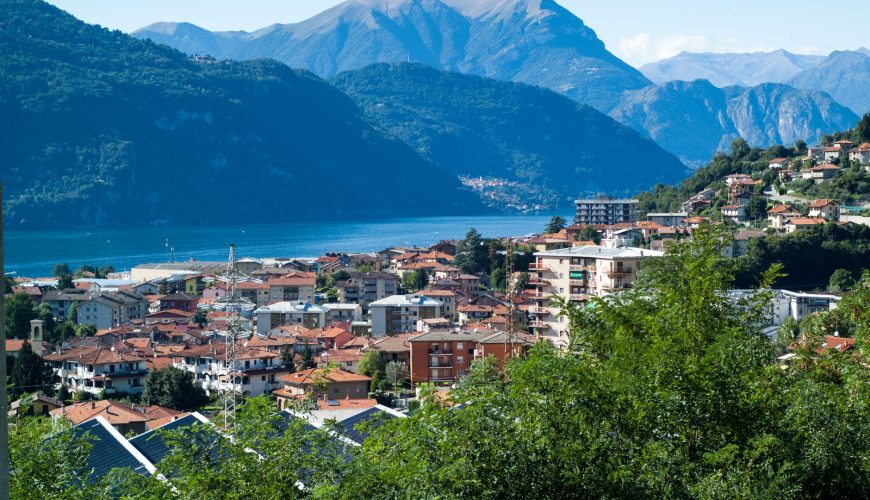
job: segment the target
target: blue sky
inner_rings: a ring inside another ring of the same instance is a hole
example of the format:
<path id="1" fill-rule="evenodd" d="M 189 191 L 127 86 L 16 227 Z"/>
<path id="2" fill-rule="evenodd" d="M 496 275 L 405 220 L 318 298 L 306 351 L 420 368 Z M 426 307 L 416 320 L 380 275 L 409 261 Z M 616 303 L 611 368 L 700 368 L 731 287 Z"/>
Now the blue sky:
<path id="1" fill-rule="evenodd" d="M 631 64 L 637 65 L 675 55 L 681 51 L 737 52 L 766 51 L 782 48 L 799 53 L 826 54 L 833 50 L 870 46 L 870 34 L 860 22 L 850 23 L 848 14 L 866 12 L 866 3 L 855 0 L 843 0 L 837 3 L 832 24 L 826 16 L 825 3 L 817 0 L 732 0 L 725 2 L 674 0 L 558 0 L 561 4 L 576 14 L 595 30 L 611 51 Z M 157 21 L 187 21 L 211 30 L 253 30 L 270 24 L 300 21 L 341 2 L 335 0 L 48 0 L 83 20 L 127 32 Z"/>

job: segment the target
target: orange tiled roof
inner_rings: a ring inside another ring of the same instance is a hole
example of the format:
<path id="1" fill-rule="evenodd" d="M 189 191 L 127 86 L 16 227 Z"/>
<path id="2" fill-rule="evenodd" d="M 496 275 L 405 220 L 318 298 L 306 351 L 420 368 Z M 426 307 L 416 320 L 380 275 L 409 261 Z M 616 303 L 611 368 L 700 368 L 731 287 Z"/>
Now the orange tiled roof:
<path id="1" fill-rule="evenodd" d="M 282 381 L 295 385 L 310 385 L 316 383 L 321 377 L 328 382 L 370 382 L 371 378 L 366 376 L 357 374 L 340 369 L 333 369 L 328 371 L 322 368 L 313 368 L 286 375 L 279 378 Z"/>
<path id="2" fill-rule="evenodd" d="M 140 422 L 145 422 L 149 419 L 143 413 L 123 404 L 107 400 L 97 401 L 83 402 L 55 409 L 49 413 L 53 415 L 66 417 L 69 421 L 75 425 L 98 416 L 103 416 L 111 425 L 119 425 Z"/>

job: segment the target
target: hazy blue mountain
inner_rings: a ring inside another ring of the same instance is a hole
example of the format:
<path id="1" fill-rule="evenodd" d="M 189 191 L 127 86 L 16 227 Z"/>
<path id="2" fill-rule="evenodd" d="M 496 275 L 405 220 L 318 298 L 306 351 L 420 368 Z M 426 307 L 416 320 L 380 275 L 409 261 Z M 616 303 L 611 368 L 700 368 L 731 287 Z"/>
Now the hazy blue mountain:
<path id="1" fill-rule="evenodd" d="M 1 2 L 0 59 L 0 143 L 7 223 L 31 227 L 133 225 L 156 221 L 181 224 L 272 221 L 359 216 L 471 213 L 483 210 L 478 198 L 461 187 L 455 176 L 419 156 L 405 144 L 387 137 L 367 124 L 350 98 L 314 75 L 268 60 L 245 62 L 194 60 L 170 48 L 83 23 L 45 2 L 31 0 Z"/>
<path id="2" fill-rule="evenodd" d="M 839 102 L 858 114 L 863 114 L 870 111 L 870 50 L 862 48 L 856 51 L 835 51 L 817 65 L 803 71 L 792 78 L 788 83 L 793 86 L 803 89 L 820 90 L 828 93 Z"/>
<path id="3" fill-rule="evenodd" d="M 858 116 L 823 92 L 798 90 L 787 85 L 770 83 L 748 88 L 738 87 L 719 88 L 704 79 L 690 82 L 677 81 L 662 84 L 631 93 L 610 115 L 617 120 L 645 132 L 665 149 L 677 155 L 689 165 L 699 165 L 705 162 L 718 150 L 726 150 L 734 138 L 743 137 L 750 145 L 764 147 L 775 144 L 791 144 L 797 140 L 816 141 L 823 133 L 850 128 L 857 122 Z"/>
<path id="4" fill-rule="evenodd" d="M 379 64 L 338 75 L 332 82 L 355 100 L 371 124 L 411 145 L 425 157 L 458 175 L 494 177 L 520 181 L 536 192 L 550 193 L 565 206 L 581 192 L 634 193 L 657 182 L 674 182 L 686 176 L 686 168 L 679 160 L 633 130 L 597 111 L 544 88 L 437 70 L 418 64 Z"/>
<path id="5" fill-rule="evenodd" d="M 612 108 L 624 91 L 640 89 L 650 83 L 642 74 L 610 53 L 592 29 L 553 0 L 350 0 L 299 23 L 270 26 L 251 33 L 212 33 L 187 25 L 160 23 L 135 31 L 134 36 L 152 39 L 190 53 L 207 53 L 219 58 L 241 59 L 272 58 L 294 67 L 307 69 L 323 77 L 331 77 L 342 71 L 358 69 L 373 63 L 418 62 L 441 69 L 458 71 L 502 80 L 528 83 L 547 87 L 602 110 Z"/>
<path id="6" fill-rule="evenodd" d="M 697 53 L 683 52 L 673 57 L 647 64 L 639 68 L 644 75 L 655 83 L 662 83 L 675 80 L 690 81 L 705 79 L 719 87 L 734 86 L 753 86 L 765 83 L 785 83 L 802 71 L 819 64 L 826 57 L 822 56 L 794 54 L 784 50 L 768 52 L 742 53 Z"/>

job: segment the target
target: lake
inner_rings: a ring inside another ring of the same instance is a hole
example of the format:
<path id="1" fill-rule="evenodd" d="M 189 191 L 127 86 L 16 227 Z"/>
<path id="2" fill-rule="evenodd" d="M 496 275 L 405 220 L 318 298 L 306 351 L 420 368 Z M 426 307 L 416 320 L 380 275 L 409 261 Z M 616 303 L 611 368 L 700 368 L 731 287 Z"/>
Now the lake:
<path id="1" fill-rule="evenodd" d="M 493 215 L 489 216 L 469 216 L 402 218 L 371 221 L 307 222 L 198 227 L 151 227 L 123 229 L 36 231 L 5 231 L 5 265 L 7 273 L 28 277 L 49 276 L 55 263 L 67 262 L 73 270 L 84 264 L 99 266 L 110 264 L 117 270 L 126 270 L 140 263 L 167 262 L 170 257 L 169 247 L 175 247 L 175 260 L 226 260 L 229 243 L 235 243 L 237 257 L 315 257 L 328 252 L 369 252 L 382 250 L 390 246 L 427 246 L 440 240 L 462 238 L 470 227 L 476 228 L 484 237 L 519 236 L 542 231 L 551 215 Z M 570 221 L 574 216 L 559 214 Z"/>

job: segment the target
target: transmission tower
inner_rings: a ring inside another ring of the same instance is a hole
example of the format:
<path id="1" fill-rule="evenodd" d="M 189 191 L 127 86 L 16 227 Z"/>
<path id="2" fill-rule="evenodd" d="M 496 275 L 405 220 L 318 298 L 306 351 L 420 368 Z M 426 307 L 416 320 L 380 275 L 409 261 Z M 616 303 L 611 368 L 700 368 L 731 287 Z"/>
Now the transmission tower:
<path id="1" fill-rule="evenodd" d="M 515 303 L 514 299 L 515 291 L 515 282 L 513 278 L 514 266 L 514 245 L 513 238 L 509 237 L 507 243 L 505 262 L 505 273 L 506 293 L 508 301 L 508 322 L 505 334 L 505 350 L 506 360 L 513 355 L 513 347 L 515 336 Z"/>
<path id="2" fill-rule="evenodd" d="M 224 413 L 224 430 L 232 435 L 237 402 L 240 392 L 237 371 L 237 362 L 236 349 L 237 337 L 240 332 L 239 312 L 241 307 L 238 296 L 236 285 L 240 275 L 237 268 L 234 247 L 234 243 L 230 245 L 225 278 L 227 282 L 226 307 L 226 320 L 227 327 L 225 341 L 225 366 L 227 370 L 227 390 L 223 391 Z"/>

